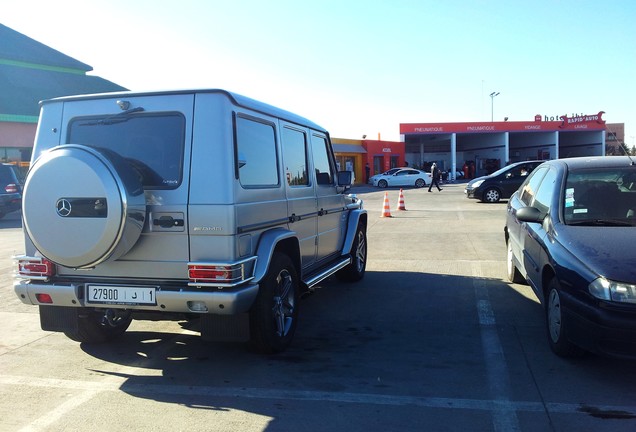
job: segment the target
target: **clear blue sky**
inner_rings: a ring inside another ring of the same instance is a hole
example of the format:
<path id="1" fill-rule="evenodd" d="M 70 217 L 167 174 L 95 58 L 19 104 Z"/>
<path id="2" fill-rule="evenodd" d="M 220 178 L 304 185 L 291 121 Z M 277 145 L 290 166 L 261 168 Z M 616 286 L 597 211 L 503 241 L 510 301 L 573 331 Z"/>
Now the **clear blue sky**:
<path id="1" fill-rule="evenodd" d="M 93 67 L 95 74 L 134 90 L 177 88 L 225 88 L 304 115 L 322 125 L 336 137 L 357 139 L 363 136 L 399 141 L 399 123 L 490 121 L 493 101 L 495 120 L 532 121 L 535 115 L 594 114 L 602 110 L 608 123 L 626 123 L 626 144 L 635 145 L 636 125 L 636 2 L 632 0 L 523 1 L 333 0 L 231 0 L 165 0 L 3 1 L 1 23 Z M 501 94 L 492 100 L 488 95 L 495 90 Z"/>

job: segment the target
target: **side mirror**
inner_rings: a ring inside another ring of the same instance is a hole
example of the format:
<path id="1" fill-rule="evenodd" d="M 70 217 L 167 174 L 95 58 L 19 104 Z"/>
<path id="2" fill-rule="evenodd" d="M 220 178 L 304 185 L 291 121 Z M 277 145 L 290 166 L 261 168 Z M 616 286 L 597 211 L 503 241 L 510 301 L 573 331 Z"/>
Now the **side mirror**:
<path id="1" fill-rule="evenodd" d="M 339 171 L 337 174 L 337 185 L 345 188 L 345 190 L 346 190 L 351 187 L 353 180 L 352 172 L 350 171 Z"/>
<path id="2" fill-rule="evenodd" d="M 525 222 L 542 223 L 546 215 L 542 214 L 537 208 L 531 207 L 523 207 L 518 209 L 516 213 L 516 218 L 520 221 Z"/>

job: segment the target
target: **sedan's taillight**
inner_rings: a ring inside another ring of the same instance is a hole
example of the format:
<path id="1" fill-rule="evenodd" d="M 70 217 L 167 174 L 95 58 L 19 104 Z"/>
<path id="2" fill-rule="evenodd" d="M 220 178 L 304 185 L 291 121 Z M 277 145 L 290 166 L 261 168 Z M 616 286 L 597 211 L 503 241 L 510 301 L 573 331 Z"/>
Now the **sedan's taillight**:
<path id="1" fill-rule="evenodd" d="M 8 193 L 17 193 L 18 191 L 18 186 L 15 184 L 9 184 L 5 186 L 5 192 Z"/>
<path id="2" fill-rule="evenodd" d="M 15 257 L 18 267 L 17 276 L 23 278 L 37 280 L 46 280 L 55 275 L 55 264 L 51 261 L 43 257 L 32 257 L 21 256 Z"/>

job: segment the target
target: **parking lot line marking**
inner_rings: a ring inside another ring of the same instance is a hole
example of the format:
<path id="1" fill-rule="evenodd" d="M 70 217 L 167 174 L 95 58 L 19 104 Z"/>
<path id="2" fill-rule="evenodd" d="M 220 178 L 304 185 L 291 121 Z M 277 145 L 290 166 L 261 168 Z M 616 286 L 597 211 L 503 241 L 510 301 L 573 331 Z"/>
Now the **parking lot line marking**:
<path id="1" fill-rule="evenodd" d="M 499 411 L 503 408 L 517 412 L 541 413 L 547 410 L 554 413 L 583 415 L 579 404 L 531 402 L 527 401 L 511 401 L 470 399 L 358 393 L 262 388 L 197 386 L 129 383 L 125 377 L 118 380 L 96 381 L 67 380 L 21 376 L 0 375 L 0 385 L 13 385 L 23 387 L 33 387 L 59 388 L 84 391 L 81 397 L 77 397 L 76 401 L 80 403 L 82 398 L 90 399 L 92 392 L 123 392 L 133 395 L 154 395 L 193 396 L 274 400 L 284 400 L 362 404 L 397 406 L 417 406 L 423 408 L 438 408 L 486 411 Z M 622 412 L 636 416 L 636 406 L 610 406 L 595 406 L 598 410 Z M 64 408 L 71 408 L 70 404 Z"/>
<path id="2" fill-rule="evenodd" d="M 97 395 L 100 392 L 92 390 L 86 390 L 78 394 L 73 396 L 64 402 L 58 405 L 53 409 L 49 411 L 44 415 L 33 421 L 31 424 L 20 429 L 19 432 L 34 432 L 44 430 L 53 425 L 60 419 L 66 416 L 71 411 L 77 408 Z"/>
<path id="3" fill-rule="evenodd" d="M 509 400 L 511 395 L 508 369 L 496 326 L 496 321 L 491 305 L 485 280 L 481 278 L 481 266 L 477 263 L 472 263 L 473 280 L 483 351 L 487 372 L 490 394 L 494 401 L 492 412 L 494 431 L 519 431 L 520 427 L 514 404 Z"/>

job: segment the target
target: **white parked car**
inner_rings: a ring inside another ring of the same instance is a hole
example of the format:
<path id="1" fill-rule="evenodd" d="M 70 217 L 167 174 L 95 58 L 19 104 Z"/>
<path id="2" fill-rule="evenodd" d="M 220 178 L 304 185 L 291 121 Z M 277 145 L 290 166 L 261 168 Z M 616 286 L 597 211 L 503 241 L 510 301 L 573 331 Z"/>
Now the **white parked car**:
<path id="1" fill-rule="evenodd" d="M 387 172 L 373 177 L 372 180 L 372 184 L 381 188 L 391 187 L 414 186 L 418 188 L 422 188 L 431 183 L 431 174 L 423 171 L 411 168 L 401 168 L 392 173 Z"/>
<path id="2" fill-rule="evenodd" d="M 368 180 L 368 184 L 373 184 L 374 179 L 378 180 L 377 179 L 384 175 L 390 175 L 402 169 L 407 169 L 405 168 L 398 167 L 396 168 L 392 168 L 382 173 L 371 176 Z"/>

